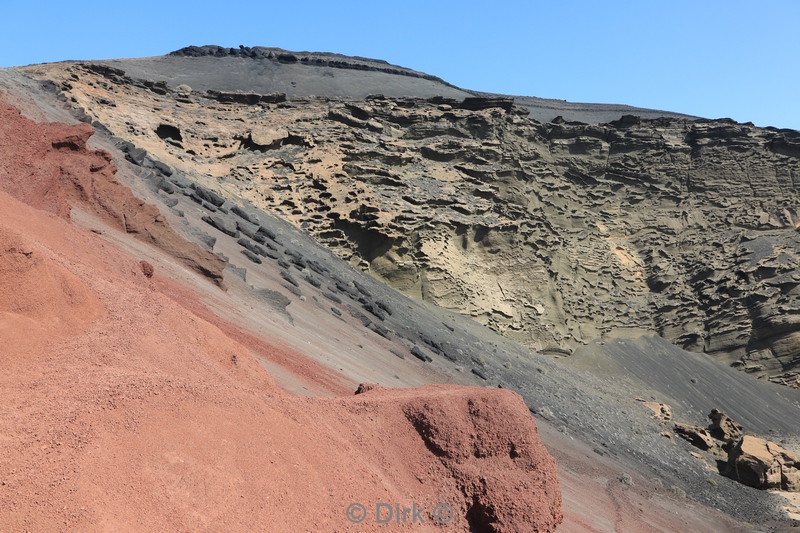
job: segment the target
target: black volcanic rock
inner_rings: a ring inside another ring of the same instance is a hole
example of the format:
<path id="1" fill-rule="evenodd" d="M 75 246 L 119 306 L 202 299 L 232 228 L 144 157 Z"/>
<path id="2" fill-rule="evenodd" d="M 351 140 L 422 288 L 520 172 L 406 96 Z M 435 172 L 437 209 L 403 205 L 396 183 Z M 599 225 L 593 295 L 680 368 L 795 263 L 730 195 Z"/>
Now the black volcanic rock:
<path id="1" fill-rule="evenodd" d="M 206 216 L 202 216 L 202 220 L 222 232 L 233 237 L 238 237 L 238 230 L 235 222 L 219 216 Z"/>

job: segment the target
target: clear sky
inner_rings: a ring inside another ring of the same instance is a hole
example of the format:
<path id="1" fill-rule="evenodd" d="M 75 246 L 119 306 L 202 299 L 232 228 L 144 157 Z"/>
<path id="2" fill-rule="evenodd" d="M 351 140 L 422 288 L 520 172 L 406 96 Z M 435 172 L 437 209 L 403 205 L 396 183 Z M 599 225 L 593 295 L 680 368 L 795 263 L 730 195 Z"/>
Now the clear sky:
<path id="1" fill-rule="evenodd" d="M 399 2 L 329 0 L 228 2 L 187 1 L 28 2 L 0 0 L 3 28 L 0 34 L 0 67 L 74 59 L 95 59 L 160 55 L 188 45 L 269 46 L 298 51 L 325 51 L 375 58 L 436 75 L 459 87 L 491 92 L 563 99 L 573 102 L 619 103 L 686 113 L 711 118 L 729 117 L 741 122 L 800 129 L 800 0 L 660 0 L 617 1 L 613 0 L 496 0 L 492 1 L 406 0 Z"/>

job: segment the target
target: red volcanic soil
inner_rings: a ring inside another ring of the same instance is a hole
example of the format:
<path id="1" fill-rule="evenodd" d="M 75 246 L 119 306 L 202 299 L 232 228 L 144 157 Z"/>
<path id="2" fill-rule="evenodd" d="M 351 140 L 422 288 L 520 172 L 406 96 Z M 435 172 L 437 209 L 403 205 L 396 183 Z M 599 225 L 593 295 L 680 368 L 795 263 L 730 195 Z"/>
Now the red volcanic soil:
<path id="1" fill-rule="evenodd" d="M 71 206 L 79 205 L 109 221 L 125 231 L 164 250 L 220 285 L 225 262 L 216 255 L 186 241 L 176 234 L 160 214 L 157 208 L 136 198 L 129 189 L 115 179 L 116 168 L 108 152 L 87 150 L 86 143 L 95 130 L 90 125 L 82 123 L 74 126 L 57 123 L 37 124 L 20 116 L 18 110 L 0 102 L 0 188 L 29 205 L 54 213 L 63 218 L 69 218 Z"/>
<path id="2" fill-rule="evenodd" d="M 163 262 L 175 257 L 211 277 L 222 269 L 216 257 L 181 240 L 159 217 L 157 209 L 139 201 L 115 179 L 110 156 L 85 149 L 90 127 L 32 123 L 7 106 L 0 106 L 0 231 L 0 523 L 1 531 L 371 531 L 400 529 L 490 532 L 552 531 L 563 518 L 555 462 L 540 443 L 536 426 L 520 396 L 505 390 L 441 385 L 410 389 L 370 388 L 361 394 L 329 398 L 297 398 L 278 388 L 254 357 L 246 335 L 228 335 L 235 330 L 205 319 L 161 288 L 158 267 L 69 222 L 69 206 L 79 204 L 130 234 L 161 247 Z M 282 347 L 280 357 L 307 358 Z M 269 339 L 261 339 L 258 351 L 270 351 Z M 391 523 L 378 524 L 392 508 Z M 450 519 L 444 528 L 435 521 Z"/>

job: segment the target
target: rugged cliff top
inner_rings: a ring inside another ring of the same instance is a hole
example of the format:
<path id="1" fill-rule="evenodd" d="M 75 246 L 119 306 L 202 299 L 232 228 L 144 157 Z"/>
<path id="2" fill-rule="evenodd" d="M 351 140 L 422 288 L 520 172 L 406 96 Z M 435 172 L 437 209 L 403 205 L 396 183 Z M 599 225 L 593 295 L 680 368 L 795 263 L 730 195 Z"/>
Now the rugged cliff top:
<path id="1" fill-rule="evenodd" d="M 290 97 L 333 97 L 362 99 L 371 94 L 381 94 L 391 97 L 407 97 L 428 98 L 437 96 L 462 99 L 470 96 L 514 98 L 516 104 L 528 110 L 531 118 L 545 122 L 561 117 L 568 121 L 578 121 L 594 124 L 613 121 L 628 113 L 645 118 L 671 117 L 678 118 L 698 118 L 678 113 L 614 104 L 578 103 L 528 96 L 516 96 L 486 93 L 456 87 L 437 77 L 407 68 L 389 64 L 385 61 L 320 52 L 292 52 L 277 48 L 259 47 L 228 48 L 212 45 L 186 47 L 161 57 L 94 62 L 120 68 L 133 78 L 165 82 L 172 86 L 186 84 L 198 91 L 214 90 L 263 93 L 280 92 Z"/>

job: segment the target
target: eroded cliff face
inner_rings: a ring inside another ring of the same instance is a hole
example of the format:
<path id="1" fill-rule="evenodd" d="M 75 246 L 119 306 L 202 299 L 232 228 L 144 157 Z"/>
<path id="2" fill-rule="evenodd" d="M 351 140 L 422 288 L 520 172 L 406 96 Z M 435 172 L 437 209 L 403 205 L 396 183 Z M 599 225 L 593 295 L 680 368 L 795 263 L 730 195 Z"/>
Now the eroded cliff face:
<path id="1" fill-rule="evenodd" d="M 800 179 L 800 133 L 725 121 L 623 118 L 609 124 L 538 123 L 507 99 L 403 99 L 375 96 L 359 101 L 325 98 L 287 99 L 281 95 L 205 92 L 130 79 L 123 71 L 83 63 L 29 67 L 27 74 L 52 81 L 91 120 L 173 168 L 177 180 L 182 173 L 221 192 L 283 215 L 340 255 L 407 294 L 468 315 L 515 340 L 539 350 L 566 351 L 592 339 L 655 332 L 688 350 L 704 351 L 745 370 L 789 383 L 796 381 L 800 357 L 800 290 L 797 184 Z"/>

